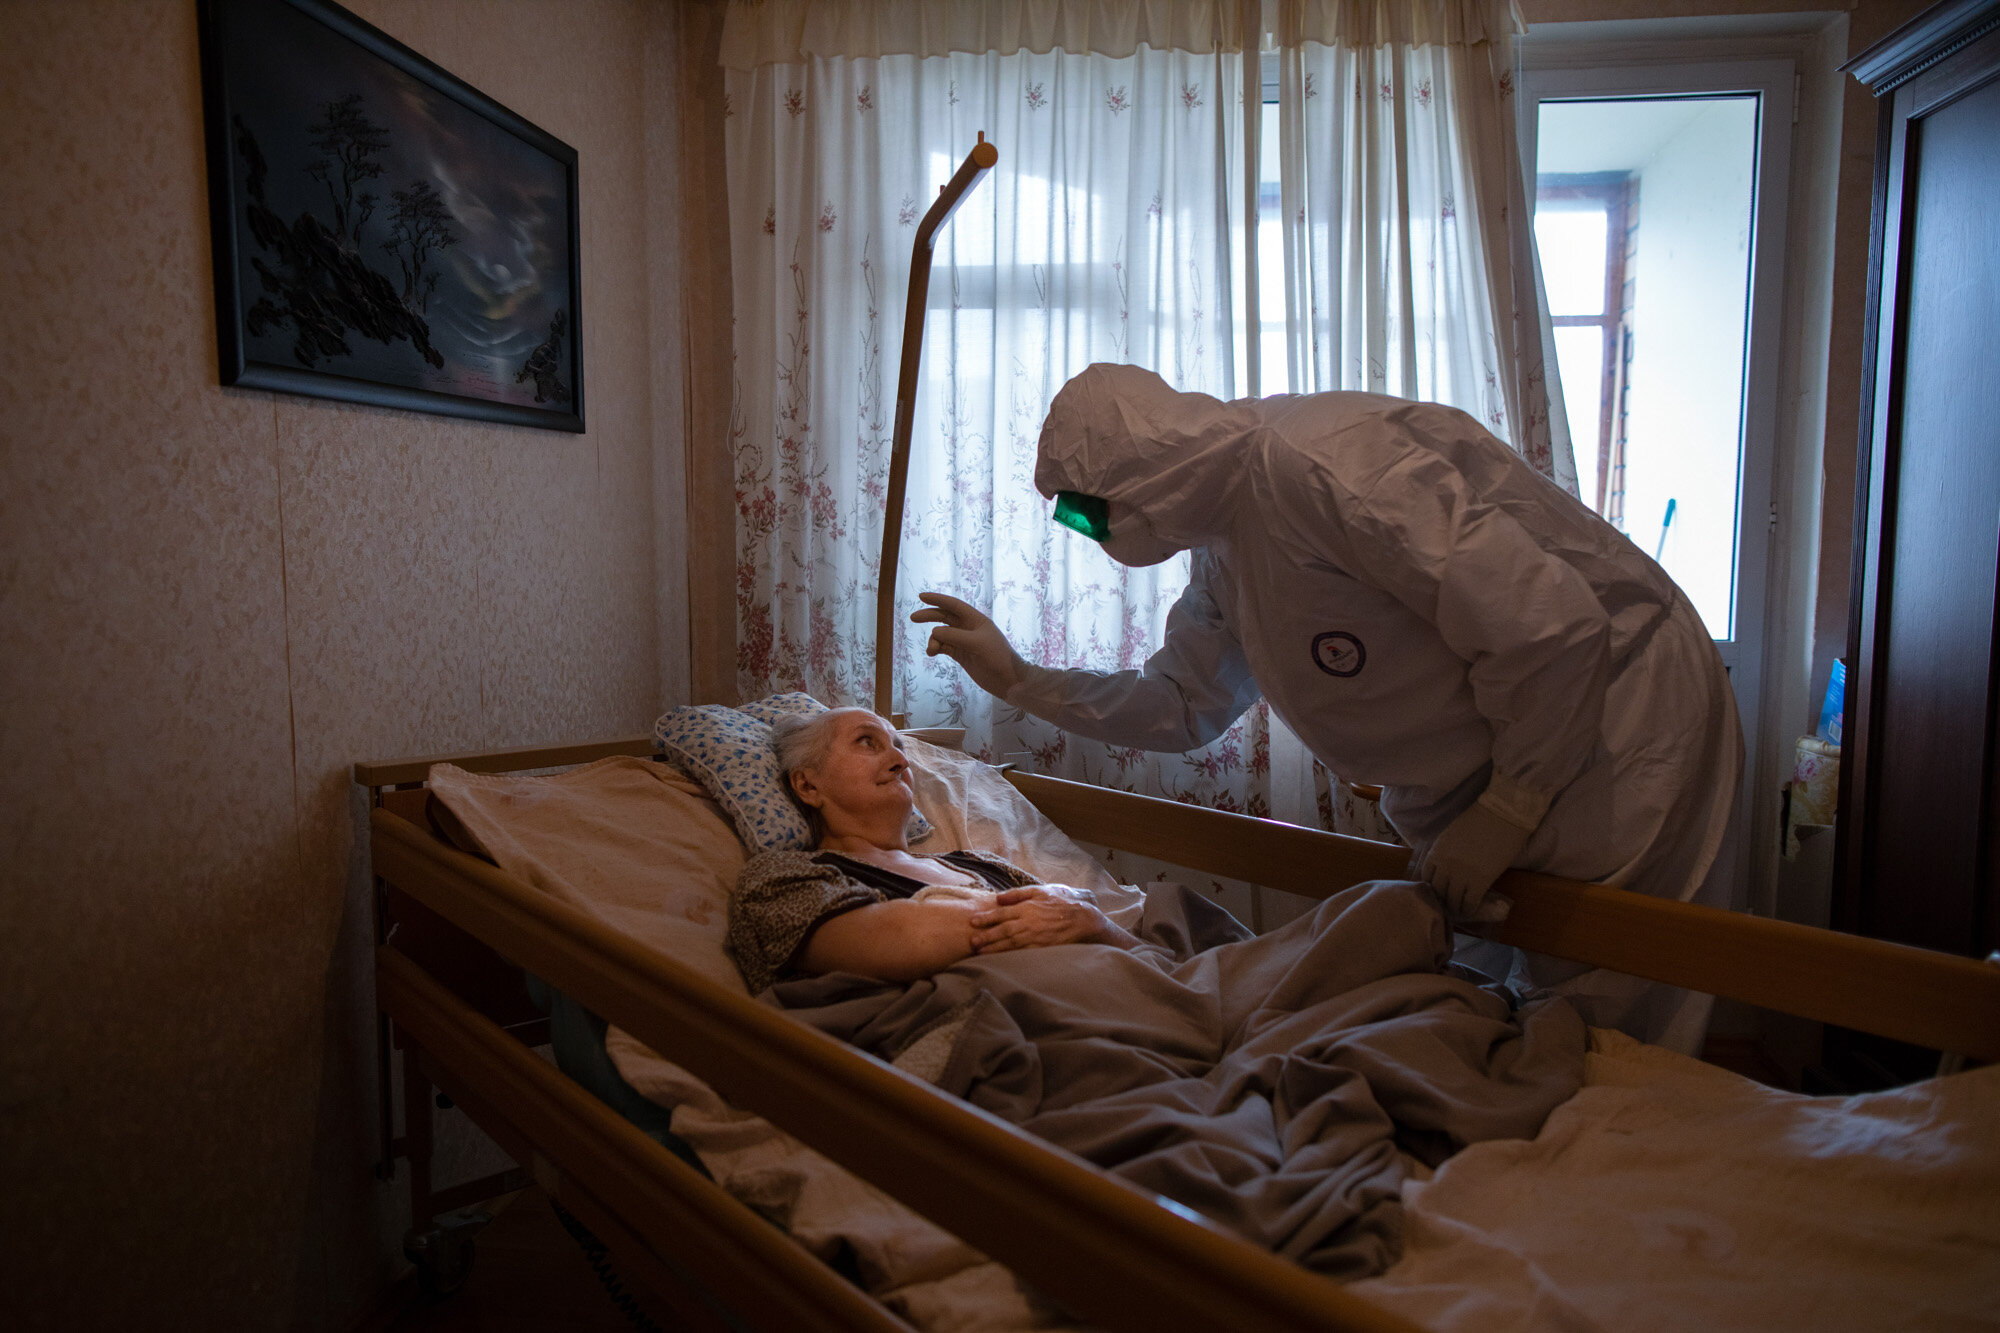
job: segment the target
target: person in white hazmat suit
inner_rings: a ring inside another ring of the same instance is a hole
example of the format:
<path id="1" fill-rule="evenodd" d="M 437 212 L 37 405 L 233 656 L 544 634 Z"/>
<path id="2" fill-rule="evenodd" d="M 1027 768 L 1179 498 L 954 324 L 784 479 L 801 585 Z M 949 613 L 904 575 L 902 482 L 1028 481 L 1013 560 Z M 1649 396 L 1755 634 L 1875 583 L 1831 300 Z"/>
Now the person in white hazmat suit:
<path id="1" fill-rule="evenodd" d="M 1730 906 L 1717 861 L 1742 769 L 1743 746 L 1731 689 L 1717 650 L 1692 605 L 1653 559 L 1458 409 L 1353 391 L 1224 401 L 1171 389 L 1150 370 L 1100 363 L 1077 375 L 1055 396 L 1041 436 L 1034 482 L 1064 523 L 1097 538 L 1116 561 L 1144 567 L 1192 550 L 1192 579 L 1168 616 L 1164 642 L 1141 669 L 1107 673 L 1043 668 L 1023 661 L 988 617 L 960 600 L 926 592 L 913 620 L 935 623 L 927 651 L 952 656 L 982 688 L 1071 732 L 1120 746 L 1179 752 L 1212 742 L 1261 695 L 1320 761 L 1345 780 L 1381 784 L 1383 813 L 1414 850 L 1413 873 L 1436 887 L 1456 920 L 1494 919 L 1503 904 L 1481 900 L 1504 869 L 1525 868 L 1674 899 Z M 1482 944 L 1471 951 L 1479 966 L 1570 995 L 1589 1021 L 1692 1052 L 1703 1038 L 1709 997 Z"/>

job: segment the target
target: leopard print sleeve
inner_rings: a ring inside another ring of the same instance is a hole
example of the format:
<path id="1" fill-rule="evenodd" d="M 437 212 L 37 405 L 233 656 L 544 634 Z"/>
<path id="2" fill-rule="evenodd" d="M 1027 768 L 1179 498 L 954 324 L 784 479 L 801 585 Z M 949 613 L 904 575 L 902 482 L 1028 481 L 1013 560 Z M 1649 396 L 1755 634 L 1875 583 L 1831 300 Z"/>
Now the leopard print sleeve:
<path id="1" fill-rule="evenodd" d="M 794 958 L 813 929 L 829 917 L 854 908 L 884 901 L 887 895 L 852 880 L 834 866 L 817 863 L 809 850 L 774 850 L 752 857 L 742 868 L 729 910 L 728 947 L 751 993 L 758 993 L 786 975 Z"/>

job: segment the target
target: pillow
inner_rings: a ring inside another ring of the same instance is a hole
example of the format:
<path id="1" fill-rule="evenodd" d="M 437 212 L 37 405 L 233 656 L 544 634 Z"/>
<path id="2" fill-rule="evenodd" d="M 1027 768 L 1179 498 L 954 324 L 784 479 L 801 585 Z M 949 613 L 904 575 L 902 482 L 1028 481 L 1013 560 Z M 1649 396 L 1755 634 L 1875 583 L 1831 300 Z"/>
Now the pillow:
<path id="1" fill-rule="evenodd" d="M 823 712 L 826 708 L 805 694 L 791 691 L 736 708 L 719 705 L 689 705 L 668 710 L 655 724 L 654 737 L 661 750 L 697 780 L 730 818 L 740 839 L 752 854 L 775 849 L 806 849 L 815 845 L 808 821 L 789 793 L 778 767 L 771 724 L 782 717 Z M 931 825 L 914 808 L 907 835 L 913 843 L 931 835 Z"/>
<path id="2" fill-rule="evenodd" d="M 810 716 L 827 710 L 827 706 L 803 692 L 794 691 L 774 695 L 738 706 L 737 711 L 744 713 L 768 725 L 774 726 L 781 718 L 791 716 Z"/>

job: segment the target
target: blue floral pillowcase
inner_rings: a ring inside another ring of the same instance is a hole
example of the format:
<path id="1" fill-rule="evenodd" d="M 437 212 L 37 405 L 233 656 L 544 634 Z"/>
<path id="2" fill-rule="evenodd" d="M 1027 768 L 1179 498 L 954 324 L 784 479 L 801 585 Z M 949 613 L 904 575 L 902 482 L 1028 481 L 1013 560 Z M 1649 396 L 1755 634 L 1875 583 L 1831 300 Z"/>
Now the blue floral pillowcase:
<path id="1" fill-rule="evenodd" d="M 776 849 L 806 849 L 814 845 L 806 818 L 790 795 L 778 769 L 772 727 L 782 717 L 825 712 L 825 706 L 800 691 L 774 695 L 736 708 L 719 705 L 696 705 L 673 708 L 655 723 L 654 738 L 662 752 L 697 780 L 726 813 L 751 854 Z M 908 837 L 914 843 L 934 831 L 920 812 L 913 811 Z"/>

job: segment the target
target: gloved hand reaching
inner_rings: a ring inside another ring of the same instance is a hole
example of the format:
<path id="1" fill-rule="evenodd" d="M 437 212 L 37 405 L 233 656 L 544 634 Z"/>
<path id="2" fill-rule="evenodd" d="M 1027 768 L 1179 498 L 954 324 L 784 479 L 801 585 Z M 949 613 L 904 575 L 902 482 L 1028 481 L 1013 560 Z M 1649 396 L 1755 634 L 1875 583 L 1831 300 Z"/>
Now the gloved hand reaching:
<path id="1" fill-rule="evenodd" d="M 1546 809 L 1546 799 L 1498 776 L 1483 795 L 1446 827 L 1422 858 L 1415 875 L 1433 886 L 1444 900 L 1448 916 L 1455 921 L 1504 919 L 1504 915 L 1480 910 L 1482 901 L 1498 876 L 1512 866 L 1521 855 Z"/>
<path id="2" fill-rule="evenodd" d="M 957 662 L 980 687 L 1002 699 L 1024 680 L 1030 668 L 987 615 L 963 601 L 944 594 L 926 592 L 918 594 L 925 607 L 910 614 L 913 623 L 939 623 L 927 642 L 927 656 L 947 655 Z"/>

